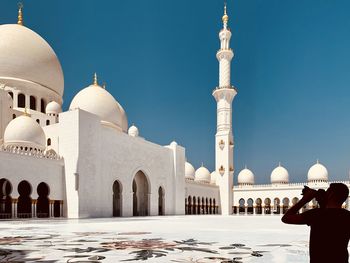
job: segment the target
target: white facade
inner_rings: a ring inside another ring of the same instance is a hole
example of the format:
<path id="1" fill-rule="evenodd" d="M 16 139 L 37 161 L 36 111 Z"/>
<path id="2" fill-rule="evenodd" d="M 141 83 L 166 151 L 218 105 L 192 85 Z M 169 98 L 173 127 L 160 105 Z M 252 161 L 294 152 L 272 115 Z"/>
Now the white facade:
<path id="1" fill-rule="evenodd" d="M 272 203 L 276 212 L 284 202 L 287 207 L 300 195 L 303 184 L 289 184 L 289 175 L 286 169 L 280 166 L 271 173 L 271 185 L 262 186 L 254 185 L 254 174 L 248 169 L 244 169 L 238 176 L 238 186 L 233 187 L 234 163 L 233 149 L 234 143 L 232 124 L 232 102 L 237 92 L 231 84 L 230 68 L 233 52 L 230 48 L 231 33 L 228 27 L 228 18 L 225 7 L 222 30 L 218 33 L 221 45 L 216 55 L 220 66 L 219 85 L 212 93 L 217 103 L 217 132 L 215 138 L 215 169 L 212 173 L 203 166 L 195 170 L 191 164 L 186 162 L 185 149 L 174 142 L 164 146 L 153 143 L 140 136 L 141 132 L 133 125 L 129 127 L 126 113 L 121 105 L 105 88 L 100 86 L 95 74 L 91 85 L 81 90 L 73 99 L 68 111 L 62 112 L 62 99 L 64 88 L 64 78 L 59 60 L 47 42 L 37 34 L 22 24 L 22 9 L 19 10 L 19 24 L 0 25 L 0 218 L 66 217 L 72 218 L 125 216 L 200 214 L 214 214 L 251 213 L 253 209 L 271 214 Z M 328 184 L 328 172 L 324 166 L 318 163 L 309 169 L 308 182 L 312 187 L 325 188 Z"/>

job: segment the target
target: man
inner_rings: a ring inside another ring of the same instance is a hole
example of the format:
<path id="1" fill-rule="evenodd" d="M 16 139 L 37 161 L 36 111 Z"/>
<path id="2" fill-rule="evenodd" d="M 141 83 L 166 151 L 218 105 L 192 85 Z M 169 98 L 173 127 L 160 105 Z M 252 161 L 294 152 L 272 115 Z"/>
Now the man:
<path id="1" fill-rule="evenodd" d="M 342 205 L 347 199 L 349 195 L 349 189 L 345 184 L 339 183 L 332 183 L 326 192 L 317 191 L 306 187 L 303 190 L 303 196 L 301 200 L 288 210 L 282 218 L 282 222 L 289 224 L 306 224 L 311 227 L 310 236 L 309 255 L 310 253 L 310 263 L 321 263 L 325 262 L 338 263 L 348 263 L 348 249 L 347 251 L 350 235 L 350 210 L 342 209 Z M 302 207 L 313 199 L 314 198 L 322 204 L 320 208 L 313 209 L 300 214 L 298 212 Z"/>

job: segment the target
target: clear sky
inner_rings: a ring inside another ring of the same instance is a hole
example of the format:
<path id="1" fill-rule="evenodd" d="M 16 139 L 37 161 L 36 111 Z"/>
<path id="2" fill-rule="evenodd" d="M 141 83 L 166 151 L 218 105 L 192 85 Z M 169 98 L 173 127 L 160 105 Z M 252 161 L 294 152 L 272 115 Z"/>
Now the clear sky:
<path id="1" fill-rule="evenodd" d="M 214 137 L 216 129 L 216 103 L 211 94 L 218 82 L 218 63 L 214 55 L 219 47 L 218 33 L 222 26 L 223 1 L 217 0 L 148 0 L 118 1 L 96 0 L 72 1 L 68 0 L 52 1 L 41 0 L 31 1 L 25 0 L 24 5 L 24 24 L 45 38 L 56 52 L 61 62 L 65 76 L 64 109 L 68 108 L 71 100 L 77 92 L 91 83 L 93 72 L 97 72 L 101 81 L 107 82 L 107 89 L 123 106 L 128 116 L 129 124 L 135 123 L 145 139 L 164 145 L 174 140 L 185 147 L 188 160 L 198 169 L 202 161 L 211 172 L 214 168 Z M 239 91 L 234 100 L 233 125 L 235 140 L 235 178 L 245 164 L 254 171 L 257 183 L 268 183 L 271 171 L 280 162 L 288 169 L 291 182 L 305 181 L 308 169 L 318 159 L 327 167 L 332 180 L 347 179 L 350 165 L 350 0 L 331 1 L 327 0 L 228 0 L 229 25 L 233 34 L 231 44 L 235 54 L 232 64 L 232 83 Z M 0 23 L 15 23 L 17 19 L 17 0 L 0 0 Z"/>

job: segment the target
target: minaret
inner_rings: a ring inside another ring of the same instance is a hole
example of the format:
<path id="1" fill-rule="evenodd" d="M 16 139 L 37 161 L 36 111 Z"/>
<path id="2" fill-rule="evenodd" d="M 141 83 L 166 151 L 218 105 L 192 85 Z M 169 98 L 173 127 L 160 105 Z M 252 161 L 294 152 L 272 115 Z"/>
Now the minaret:
<path id="1" fill-rule="evenodd" d="M 231 61 L 234 55 L 229 46 L 231 34 L 228 24 L 229 17 L 228 17 L 225 3 L 224 14 L 222 18 L 223 24 L 223 29 L 219 32 L 220 48 L 217 52 L 216 56 L 219 62 L 219 86 L 214 90 L 212 95 L 215 97 L 217 104 L 217 129 L 215 143 L 215 161 L 216 171 L 219 175 L 216 182 L 220 189 L 221 215 L 228 215 L 232 214 L 232 200 L 234 164 L 233 161 L 233 149 L 234 145 L 232 129 L 232 103 L 233 99 L 237 93 L 236 89 L 231 85 L 230 76 L 230 67 Z"/>

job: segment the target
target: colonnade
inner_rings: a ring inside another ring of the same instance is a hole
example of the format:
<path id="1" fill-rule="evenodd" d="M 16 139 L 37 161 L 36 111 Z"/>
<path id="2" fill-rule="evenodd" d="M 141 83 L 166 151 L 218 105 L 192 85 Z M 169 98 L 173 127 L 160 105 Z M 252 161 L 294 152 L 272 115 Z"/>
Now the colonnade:
<path id="1" fill-rule="evenodd" d="M 220 206 L 216 205 L 216 201 L 215 198 L 211 198 L 197 197 L 193 196 L 193 197 L 190 196 L 185 199 L 185 214 L 188 215 L 194 215 L 199 214 L 197 215 L 204 214 L 218 214 L 219 207 Z"/>

